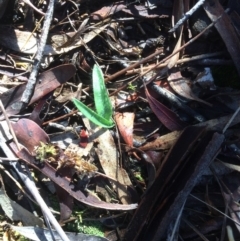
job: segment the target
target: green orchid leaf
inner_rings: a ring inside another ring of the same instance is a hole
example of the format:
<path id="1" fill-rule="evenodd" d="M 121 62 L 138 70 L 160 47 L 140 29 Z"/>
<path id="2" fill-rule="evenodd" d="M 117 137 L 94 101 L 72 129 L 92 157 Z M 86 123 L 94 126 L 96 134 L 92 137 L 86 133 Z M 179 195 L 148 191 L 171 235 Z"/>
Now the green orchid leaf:
<path id="1" fill-rule="evenodd" d="M 108 119 L 106 119 L 101 116 L 88 107 L 80 101 L 74 98 L 72 100 L 74 104 L 81 113 L 87 118 L 95 124 L 102 127 L 106 128 L 110 128 L 114 126 L 115 124 L 111 118 L 111 117 Z"/>
<path id="2" fill-rule="evenodd" d="M 105 85 L 104 78 L 101 68 L 97 65 L 95 64 L 93 68 L 92 76 L 93 82 L 93 89 L 94 99 L 96 111 L 99 115 L 108 120 L 111 119 L 113 113 L 112 108 L 111 102 L 109 97 L 108 92 Z"/>

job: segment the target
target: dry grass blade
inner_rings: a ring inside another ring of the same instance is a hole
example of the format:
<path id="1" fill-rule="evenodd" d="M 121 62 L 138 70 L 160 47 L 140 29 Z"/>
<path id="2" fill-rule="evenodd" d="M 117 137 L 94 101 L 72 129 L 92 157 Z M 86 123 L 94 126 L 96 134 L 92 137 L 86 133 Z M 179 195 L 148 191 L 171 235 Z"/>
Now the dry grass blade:
<path id="1" fill-rule="evenodd" d="M 224 213 L 220 210 L 214 207 L 203 201 L 195 196 L 191 194 L 190 195 L 190 196 L 199 201 L 200 202 L 201 202 L 210 207 L 219 213 L 232 221 L 238 225 L 240 225 L 240 223 L 235 220 L 226 214 Z"/>
<path id="2" fill-rule="evenodd" d="M 199 232 L 197 228 L 184 218 L 182 218 L 183 221 L 197 233 L 195 234 L 199 234 L 198 235 L 201 239 L 205 241 L 209 241 L 210 240 L 206 238 L 203 234 Z"/>

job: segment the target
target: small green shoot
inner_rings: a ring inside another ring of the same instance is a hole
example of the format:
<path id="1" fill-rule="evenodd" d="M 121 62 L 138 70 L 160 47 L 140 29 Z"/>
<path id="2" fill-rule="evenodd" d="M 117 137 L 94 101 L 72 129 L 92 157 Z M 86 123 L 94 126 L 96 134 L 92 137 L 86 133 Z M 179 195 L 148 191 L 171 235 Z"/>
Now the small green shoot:
<path id="1" fill-rule="evenodd" d="M 131 83 L 129 83 L 127 89 L 134 91 L 136 90 L 137 86 L 138 85 L 134 85 Z"/>
<path id="2" fill-rule="evenodd" d="M 98 65 L 94 65 L 92 75 L 93 83 L 93 87 L 94 101 L 96 109 L 96 112 L 91 109 L 84 104 L 80 101 L 74 98 L 72 100 L 74 104 L 81 113 L 91 121 L 95 124 L 102 127 L 106 128 L 110 128 L 114 126 L 115 124 L 113 120 L 112 119 L 112 113 L 113 115 L 112 107 L 105 84 L 103 74 L 99 66 Z"/>

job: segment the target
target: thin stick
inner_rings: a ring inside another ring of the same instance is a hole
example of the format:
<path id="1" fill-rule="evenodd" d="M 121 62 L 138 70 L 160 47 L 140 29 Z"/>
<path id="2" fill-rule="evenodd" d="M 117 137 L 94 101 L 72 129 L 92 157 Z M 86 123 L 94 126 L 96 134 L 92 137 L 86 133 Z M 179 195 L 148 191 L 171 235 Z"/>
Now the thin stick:
<path id="1" fill-rule="evenodd" d="M 69 239 L 51 212 L 41 196 L 38 191 L 33 180 L 26 173 L 22 168 L 19 162 L 9 162 L 10 164 L 14 169 L 22 180 L 28 190 L 32 195 L 35 200 L 39 205 L 41 207 L 42 211 L 48 218 L 55 229 L 58 233 L 62 240 L 67 241 L 69 241 Z M 5 142 L 1 135 L 0 136 L 0 141 L 1 145 L 5 145 L 4 151 L 8 158 L 16 158 L 15 156 Z"/>
<path id="2" fill-rule="evenodd" d="M 213 53 L 203 54 L 191 57 L 187 57 L 182 59 L 179 59 L 176 63 L 176 64 L 189 63 L 187 62 L 197 61 L 203 59 L 212 58 L 210 57 L 220 56 L 226 52 L 222 51 L 221 52 L 217 52 Z M 126 75 L 130 75 L 142 72 L 140 68 L 137 69 L 133 69 L 126 72 Z M 148 66 L 141 68 L 144 70 L 142 71 L 146 71 L 153 68 L 156 65 L 154 64 Z M 167 66 L 169 64 L 167 63 L 163 63 L 158 66 L 158 68 L 162 68 Z"/>
<path id="3" fill-rule="evenodd" d="M 31 73 L 28 82 L 21 98 L 21 109 L 22 109 L 26 106 L 27 106 L 33 94 L 34 90 L 37 80 L 37 76 L 40 65 L 43 55 L 43 53 L 46 43 L 49 30 L 53 14 L 54 6 L 54 0 L 50 0 L 49 3 L 48 9 L 45 15 L 45 20 L 43 25 L 41 37 L 39 46 L 37 50 L 36 57 L 35 57 Z"/>
<path id="4" fill-rule="evenodd" d="M 15 133 L 12 128 L 12 126 L 10 122 L 4 107 L 1 100 L 0 101 L 0 107 L 2 111 L 8 125 L 10 131 L 12 135 L 14 141 L 19 151 L 21 150 L 20 146 L 16 137 Z"/>
<path id="5" fill-rule="evenodd" d="M 169 33 L 175 32 L 179 26 L 180 27 L 187 19 L 189 19 L 190 16 L 199 8 L 204 4 L 205 0 L 199 0 L 189 11 L 185 13 L 183 17 L 179 20 L 171 30 L 169 30 Z"/>
<path id="6" fill-rule="evenodd" d="M 53 226 L 58 233 L 62 240 L 66 241 L 70 241 L 69 239 L 49 209 L 49 207 L 48 207 L 39 193 L 36 187 L 34 182 L 25 174 L 21 167 L 19 163 L 15 163 L 17 164 L 15 166 L 13 162 L 12 164 L 14 165 L 15 171 L 17 171 L 18 174 L 28 189 L 31 193 L 34 198 L 41 208 L 42 212 L 46 215 Z"/>
<path id="7" fill-rule="evenodd" d="M 228 122 L 223 129 L 222 133 L 226 133 L 225 132 L 231 124 L 236 116 L 239 112 L 240 110 L 240 106 L 239 106 Z"/>
<path id="8" fill-rule="evenodd" d="M 218 209 L 211 205 L 206 202 L 203 201 L 197 197 L 191 194 L 188 195 L 190 196 L 202 203 L 208 206 L 212 209 L 213 209 L 219 213 L 226 217 L 230 220 L 234 222 L 236 224 L 240 226 L 240 223 L 235 220 L 229 216 Z"/>
<path id="9" fill-rule="evenodd" d="M 22 187 L 20 183 L 4 168 L 4 166 L 0 164 L 0 169 L 4 171 L 6 175 L 10 176 L 9 177 L 16 185 L 24 195 L 25 195 L 33 202 L 37 205 L 39 204 L 33 199 L 32 198 L 29 194 L 25 192 L 25 191 Z"/>
<path id="10" fill-rule="evenodd" d="M 27 39 L 24 44 L 21 48 L 21 51 L 24 49 L 28 42 L 35 32 L 44 18 L 43 16 L 39 21 L 38 24 L 37 22 L 35 27 Z M 31 63 L 34 63 L 33 59 Z"/>
<path id="11" fill-rule="evenodd" d="M 29 0 L 23 0 L 23 2 L 24 2 L 32 8 L 37 12 L 42 15 L 44 16 L 46 14 L 44 13 L 33 5 Z"/>
<path id="12" fill-rule="evenodd" d="M 217 19 L 208 26 L 201 32 L 193 38 L 186 43 L 181 47 L 165 58 L 158 63 L 154 68 L 143 73 L 140 77 L 157 68 L 158 68 L 159 65 L 165 62 L 171 58 L 173 56 L 184 49 L 184 48 L 188 46 L 192 43 L 202 35 L 209 29 L 215 25 L 218 20 L 223 16 L 221 14 Z M 139 66 L 144 63 L 152 59 L 163 52 L 163 50 L 161 49 L 145 58 L 131 65 L 126 68 L 121 70 L 114 74 L 110 76 L 105 79 L 105 82 L 111 81 L 117 77 L 121 76 L 121 75 L 126 73 L 127 71 Z M 153 79 L 149 81 L 151 82 L 154 78 L 151 78 Z M 224 11 L 227 12 L 228 10 L 228 9 Z"/>

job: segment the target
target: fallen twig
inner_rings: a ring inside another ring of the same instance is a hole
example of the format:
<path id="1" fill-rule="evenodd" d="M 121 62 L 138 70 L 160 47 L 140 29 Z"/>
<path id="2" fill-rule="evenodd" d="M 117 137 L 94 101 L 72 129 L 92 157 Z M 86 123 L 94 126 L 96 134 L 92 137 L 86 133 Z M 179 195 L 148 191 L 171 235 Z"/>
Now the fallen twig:
<path id="1" fill-rule="evenodd" d="M 41 61 L 43 56 L 43 52 L 45 47 L 50 26 L 53 14 L 54 6 L 54 0 L 50 0 L 49 3 L 48 9 L 45 15 L 45 20 L 43 25 L 42 32 L 40 40 L 40 42 L 33 65 L 31 73 L 28 82 L 21 98 L 21 102 L 20 104 L 22 109 L 26 107 L 30 101 L 31 97 L 32 97 L 37 80 L 36 78 L 37 76 Z"/>
<path id="2" fill-rule="evenodd" d="M 189 11 L 185 13 L 183 17 L 177 22 L 173 28 L 169 30 L 169 33 L 171 33 L 175 32 L 178 28 L 179 27 L 188 19 L 189 19 L 189 18 L 196 10 L 202 6 L 205 1 L 206 0 L 199 0 Z"/>
<path id="3" fill-rule="evenodd" d="M 225 53 L 224 51 L 220 51 L 220 52 L 211 53 L 203 54 L 195 56 L 183 58 L 184 59 L 180 59 L 175 63 L 178 64 L 188 63 L 190 62 L 202 60 L 210 60 L 212 59 L 208 59 L 216 56 L 220 56 L 224 54 Z M 150 64 L 152 65 L 145 66 L 141 68 L 135 69 L 130 70 L 126 72 L 126 75 L 130 75 L 138 73 L 141 73 L 141 71 L 145 71 L 152 70 L 155 64 Z M 167 63 L 163 63 L 158 66 L 159 69 L 162 68 L 166 67 L 169 64 Z M 215 59 L 212 60 L 216 61 Z M 227 59 L 226 61 L 228 61 Z"/>
<path id="4" fill-rule="evenodd" d="M 240 105 L 235 112 L 229 120 L 228 122 L 223 129 L 222 133 L 226 133 L 225 132 L 229 127 L 238 114 L 240 110 Z"/>

